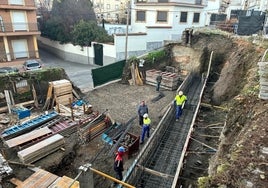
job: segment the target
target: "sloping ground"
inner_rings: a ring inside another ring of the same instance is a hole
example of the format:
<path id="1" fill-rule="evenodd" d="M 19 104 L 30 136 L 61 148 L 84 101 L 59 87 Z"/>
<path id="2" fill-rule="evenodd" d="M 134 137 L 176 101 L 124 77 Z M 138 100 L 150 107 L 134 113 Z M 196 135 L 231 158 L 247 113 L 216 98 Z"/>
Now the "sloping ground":
<path id="1" fill-rule="evenodd" d="M 267 149 L 268 138 L 267 134 L 268 128 L 268 102 L 258 98 L 259 91 L 258 72 L 257 64 L 263 55 L 264 49 L 245 40 L 234 38 L 232 39 L 217 35 L 209 35 L 196 42 L 193 46 L 202 46 L 202 41 L 213 41 L 213 44 L 207 44 L 211 50 L 222 51 L 222 60 L 218 67 L 214 65 L 212 69 L 212 75 L 209 80 L 215 84 L 211 86 L 210 99 L 215 104 L 221 104 L 230 108 L 227 118 L 226 124 L 221 135 L 219 148 L 216 154 L 210 162 L 209 177 L 199 179 L 199 187 L 267 187 L 268 183 L 268 166 L 267 162 L 268 158 Z M 218 68 L 221 67 L 221 72 Z"/>

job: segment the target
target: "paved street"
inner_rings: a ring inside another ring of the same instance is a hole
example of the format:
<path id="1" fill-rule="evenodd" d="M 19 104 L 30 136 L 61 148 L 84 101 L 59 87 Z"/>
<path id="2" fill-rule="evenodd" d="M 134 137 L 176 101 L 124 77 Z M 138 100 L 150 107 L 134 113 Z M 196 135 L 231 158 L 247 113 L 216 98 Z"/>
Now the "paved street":
<path id="1" fill-rule="evenodd" d="M 59 67 L 63 68 L 68 76 L 75 86 L 77 86 L 84 93 L 89 91 L 93 89 L 93 82 L 91 73 L 91 69 L 98 67 L 97 65 L 89 65 L 77 63 L 75 63 L 63 60 L 39 48 L 40 58 L 43 62 L 45 67 Z"/>

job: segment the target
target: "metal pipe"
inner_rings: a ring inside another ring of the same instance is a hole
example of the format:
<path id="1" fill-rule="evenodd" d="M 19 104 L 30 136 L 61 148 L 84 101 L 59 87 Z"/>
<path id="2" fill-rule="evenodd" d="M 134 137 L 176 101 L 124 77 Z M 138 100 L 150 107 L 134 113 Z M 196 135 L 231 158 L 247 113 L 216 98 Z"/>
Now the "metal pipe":
<path id="1" fill-rule="evenodd" d="M 97 174 L 98 174 L 104 177 L 120 184 L 128 188 L 135 188 L 135 187 L 131 185 L 117 179 L 111 176 L 106 174 L 91 167 L 89 169 Z"/>
<path id="2" fill-rule="evenodd" d="M 126 32 L 125 47 L 125 61 L 127 61 L 128 53 L 128 37 L 129 23 L 129 13 L 130 3 L 128 0 L 127 5 L 127 16 L 126 25 L 127 23 L 126 28 Z"/>

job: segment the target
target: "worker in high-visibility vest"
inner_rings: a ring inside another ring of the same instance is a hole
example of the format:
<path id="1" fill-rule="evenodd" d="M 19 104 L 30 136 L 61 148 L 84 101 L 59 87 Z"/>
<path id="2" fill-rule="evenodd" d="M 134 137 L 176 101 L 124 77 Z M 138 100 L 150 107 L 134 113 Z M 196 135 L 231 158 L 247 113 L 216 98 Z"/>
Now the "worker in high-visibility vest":
<path id="1" fill-rule="evenodd" d="M 116 178 L 119 180 L 122 180 L 123 178 L 123 173 L 124 169 L 123 164 L 123 156 L 125 152 L 125 148 L 122 146 L 121 145 L 118 149 L 115 159 L 114 164 L 114 170 L 116 174 Z M 115 186 L 118 184 L 115 182 L 114 181 L 113 186 Z"/>
<path id="2" fill-rule="evenodd" d="M 149 118 L 147 113 L 146 112 L 143 116 L 143 124 L 142 131 L 141 140 L 140 144 L 143 144 L 146 133 L 148 138 L 150 137 L 150 126 L 151 122 L 150 118 Z"/>
<path id="3" fill-rule="evenodd" d="M 184 95 L 182 91 L 179 91 L 177 95 L 175 97 L 174 102 L 176 106 L 176 120 L 177 122 L 182 114 L 182 110 L 186 101 L 187 101 L 187 99 L 186 95 Z"/>

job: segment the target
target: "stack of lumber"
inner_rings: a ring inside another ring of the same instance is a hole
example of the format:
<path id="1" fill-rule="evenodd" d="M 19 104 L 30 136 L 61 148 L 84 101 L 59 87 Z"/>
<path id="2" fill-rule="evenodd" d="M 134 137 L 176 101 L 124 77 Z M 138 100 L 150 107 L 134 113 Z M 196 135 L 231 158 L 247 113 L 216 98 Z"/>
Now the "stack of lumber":
<path id="1" fill-rule="evenodd" d="M 152 85 L 156 86 L 156 79 L 159 74 L 162 74 L 162 79 L 160 87 L 163 88 L 170 90 L 176 90 L 178 88 L 178 84 L 180 80 L 180 78 L 178 74 L 177 73 L 167 72 L 163 72 L 158 70 L 152 69 L 146 71 L 146 84 Z"/>
<path id="2" fill-rule="evenodd" d="M 70 102 L 70 100 L 73 101 L 72 86 L 71 82 L 65 79 L 64 79 L 62 80 L 61 80 L 50 82 L 50 84 L 53 88 L 54 100 L 55 98 L 56 103 L 58 103 L 64 105 L 68 105 Z"/>
<path id="3" fill-rule="evenodd" d="M 131 72 L 131 76 L 132 78 L 133 79 L 129 80 L 130 85 L 143 85 L 143 82 L 141 73 L 139 71 L 137 64 L 136 65 L 133 63 L 130 68 Z"/>
<path id="4" fill-rule="evenodd" d="M 63 147 L 64 145 L 64 137 L 59 134 L 56 134 L 52 136 L 27 148 L 18 152 L 18 156 L 22 163 L 31 163 L 36 161 L 46 156 Z"/>
<path id="5" fill-rule="evenodd" d="M 37 188 L 35 187 L 42 188 L 78 188 L 80 187 L 79 182 L 66 176 L 60 177 L 49 172 L 41 169 L 39 169 L 24 181 L 20 181 L 19 179 L 13 178 L 10 181 L 18 188 Z M 73 186 L 72 184 L 73 182 Z"/>
<path id="6" fill-rule="evenodd" d="M 111 119 L 110 121 L 109 117 L 104 114 L 101 114 L 98 116 L 90 122 L 81 126 L 83 126 L 79 131 L 81 141 L 82 140 L 86 142 L 90 141 L 101 134 L 108 128 L 111 126 L 112 126 Z"/>

